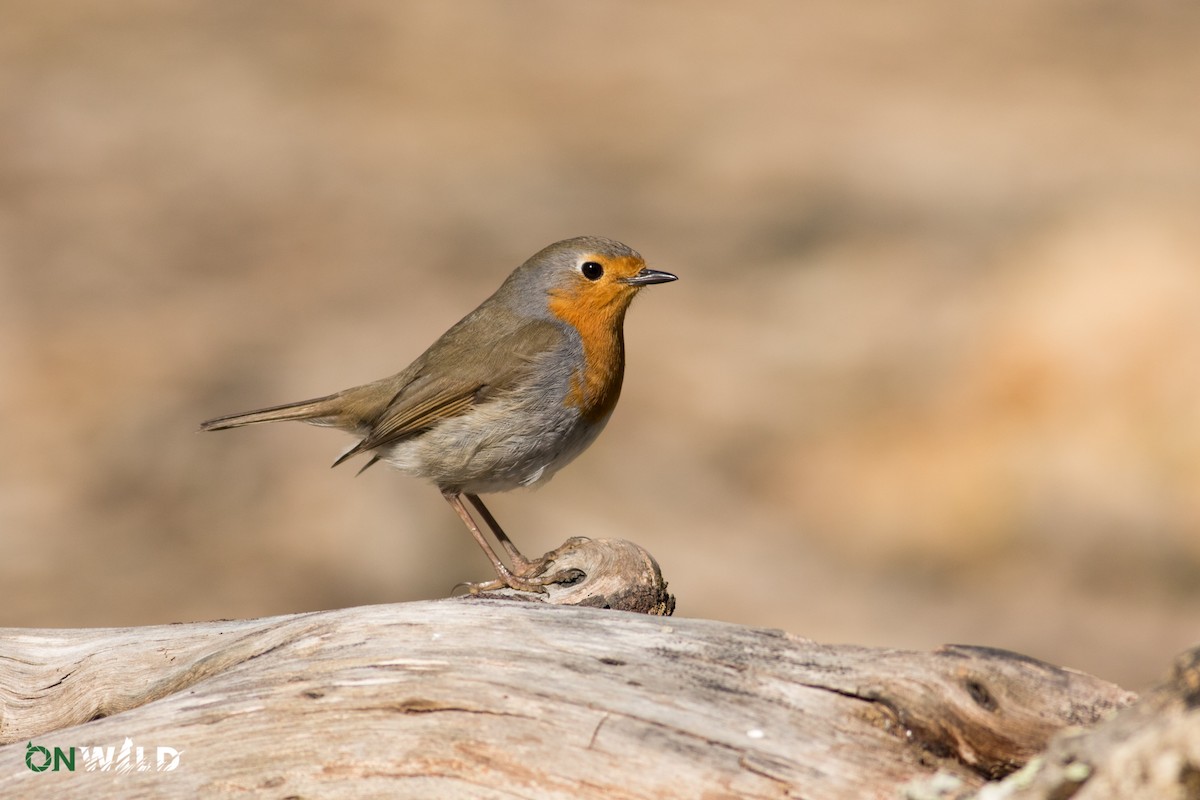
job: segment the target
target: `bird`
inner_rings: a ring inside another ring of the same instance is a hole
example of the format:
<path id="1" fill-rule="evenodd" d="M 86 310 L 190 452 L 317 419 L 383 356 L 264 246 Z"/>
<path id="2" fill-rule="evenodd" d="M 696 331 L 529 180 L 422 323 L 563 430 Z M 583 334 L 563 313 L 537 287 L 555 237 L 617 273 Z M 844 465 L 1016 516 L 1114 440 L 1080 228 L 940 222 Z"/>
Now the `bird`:
<path id="1" fill-rule="evenodd" d="M 542 485 L 594 442 L 611 417 L 622 388 L 625 361 L 624 320 L 632 299 L 646 286 L 678 280 L 675 274 L 648 267 L 640 254 L 623 243 L 601 236 L 582 236 L 551 243 L 513 270 L 494 293 L 449 329 L 407 367 L 391 376 L 321 397 L 218 417 L 201 423 L 202 432 L 287 420 L 340 429 L 360 438 L 333 463 L 334 467 L 356 456 L 369 457 L 359 473 L 382 460 L 400 472 L 433 482 L 492 564 L 497 579 L 465 585 L 473 593 L 505 587 L 526 592 L 544 592 L 549 584 L 567 582 L 579 574 L 546 573 L 546 558 L 530 559 L 521 554 L 478 495 Z M 511 568 L 501 560 L 463 500 L 471 504 L 510 559 Z"/>

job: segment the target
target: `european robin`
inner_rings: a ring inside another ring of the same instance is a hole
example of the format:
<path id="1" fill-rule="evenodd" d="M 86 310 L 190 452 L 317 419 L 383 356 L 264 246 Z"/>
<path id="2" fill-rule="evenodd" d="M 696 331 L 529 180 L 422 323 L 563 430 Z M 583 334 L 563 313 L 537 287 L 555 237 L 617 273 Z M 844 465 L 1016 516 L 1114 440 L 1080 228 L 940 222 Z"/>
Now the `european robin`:
<path id="1" fill-rule="evenodd" d="M 392 376 L 326 396 L 213 419 L 202 423 L 201 430 L 216 430 L 288 419 L 342 429 L 362 438 L 333 463 L 369 453 L 364 469 L 382 460 L 405 473 L 432 481 L 463 521 L 496 570 L 498 580 L 469 586 L 474 591 L 505 586 L 524 591 L 540 591 L 563 576 L 543 575 L 544 563 L 523 557 L 477 495 L 542 484 L 589 446 L 605 426 L 618 400 L 624 373 L 623 321 L 631 301 L 643 286 L 677 280 L 675 275 L 647 267 L 641 255 L 624 244 L 602 237 L 579 237 L 550 244 L 513 271 L 496 292 L 446 332 L 407 368 Z M 500 560 L 462 500 L 465 495 L 509 556 L 511 569 Z"/>

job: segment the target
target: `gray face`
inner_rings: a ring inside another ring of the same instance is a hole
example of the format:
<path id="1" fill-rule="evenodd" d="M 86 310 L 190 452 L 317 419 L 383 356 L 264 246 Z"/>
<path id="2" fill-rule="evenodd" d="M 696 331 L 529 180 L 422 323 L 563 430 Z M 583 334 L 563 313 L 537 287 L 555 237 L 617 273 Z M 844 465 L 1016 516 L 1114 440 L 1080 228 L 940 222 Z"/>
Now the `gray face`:
<path id="1" fill-rule="evenodd" d="M 620 264 L 624 270 L 628 264 L 642 263 L 641 256 L 627 245 L 604 237 L 583 236 L 560 241 L 546 247 L 531 257 L 510 275 L 497 293 L 514 309 L 533 317 L 547 317 L 546 298 L 553 290 L 566 290 L 580 281 L 583 276 L 581 271 L 590 258 L 605 265 Z"/>

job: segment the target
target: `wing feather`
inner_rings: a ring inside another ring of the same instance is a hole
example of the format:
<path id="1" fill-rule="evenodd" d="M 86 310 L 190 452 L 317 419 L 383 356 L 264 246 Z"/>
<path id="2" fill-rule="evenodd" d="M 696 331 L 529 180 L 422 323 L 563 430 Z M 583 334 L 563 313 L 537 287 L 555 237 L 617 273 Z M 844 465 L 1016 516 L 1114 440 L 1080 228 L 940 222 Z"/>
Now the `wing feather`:
<path id="1" fill-rule="evenodd" d="M 525 382 L 535 368 L 538 358 L 561 345 L 565 334 L 559 326 L 550 321 L 536 320 L 521 325 L 511 332 L 488 341 L 465 342 L 445 337 L 434 345 L 407 372 L 412 376 L 371 423 L 364 438 L 338 458 L 334 466 L 356 455 L 382 448 L 423 432 L 442 420 L 468 413 L 473 407 Z M 450 368 L 439 370 L 431 369 L 430 363 L 445 364 Z M 363 469 L 380 459 L 377 454 Z"/>

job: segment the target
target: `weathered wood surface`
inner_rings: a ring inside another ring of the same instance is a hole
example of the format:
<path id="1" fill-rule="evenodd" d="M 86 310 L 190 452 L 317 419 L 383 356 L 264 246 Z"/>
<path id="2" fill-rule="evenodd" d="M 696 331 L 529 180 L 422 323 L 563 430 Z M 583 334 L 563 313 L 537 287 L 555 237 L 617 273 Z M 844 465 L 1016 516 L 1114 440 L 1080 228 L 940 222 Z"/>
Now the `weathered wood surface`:
<path id="1" fill-rule="evenodd" d="M 998 784 L 988 785 L 975 796 L 978 800 L 1200 800 L 1200 647 L 1179 656 L 1169 679 L 1145 694 L 1137 703 L 1091 729 L 1063 731 L 1052 740 L 1050 747 L 1020 771 Z"/>
<path id="2" fill-rule="evenodd" d="M 952 646 L 928 653 L 822 645 L 782 633 L 713 622 L 474 597 L 248 620 L 127 629 L 0 631 L 0 742 L 0 797 L 179 798 L 242 796 L 276 797 L 527 798 L 892 798 L 901 786 L 941 771 L 972 787 L 1021 765 L 1065 725 L 1088 725 L 1133 700 L 1132 695 L 1098 679 L 1002 651 Z M 84 771 L 32 772 L 23 764 L 27 747 L 121 746 L 127 736 L 145 749 L 147 772 Z M 155 748 L 165 746 L 181 753 L 175 771 L 153 772 Z"/>

